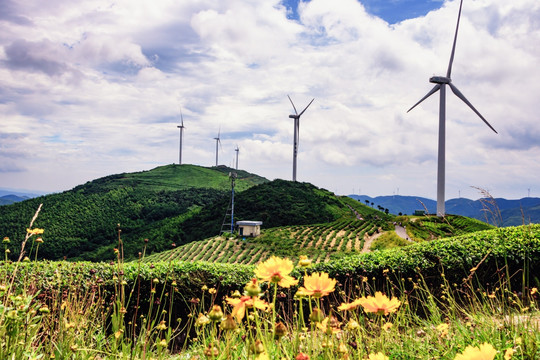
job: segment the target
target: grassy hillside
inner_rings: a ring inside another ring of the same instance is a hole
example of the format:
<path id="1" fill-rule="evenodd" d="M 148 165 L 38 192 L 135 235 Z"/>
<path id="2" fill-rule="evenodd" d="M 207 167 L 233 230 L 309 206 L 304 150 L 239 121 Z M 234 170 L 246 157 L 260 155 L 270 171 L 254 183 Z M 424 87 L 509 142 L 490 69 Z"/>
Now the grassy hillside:
<path id="1" fill-rule="evenodd" d="M 0 236 L 10 238 L 12 255 L 16 255 L 29 222 L 41 202 L 44 206 L 34 226 L 46 229 L 43 238 L 45 243 L 40 246 L 39 257 L 51 259 L 60 259 L 64 257 L 72 259 L 97 260 L 109 259 L 113 257 L 112 249 L 117 243 L 117 227 L 120 223 L 127 258 L 135 256 L 143 245 L 143 235 L 156 228 L 167 228 L 171 218 L 185 217 L 203 207 L 229 195 L 230 181 L 227 173 L 232 170 L 224 167 L 207 168 L 191 165 L 169 165 L 142 172 L 112 175 L 92 181 L 60 194 L 52 194 L 5 206 L 0 207 Z M 267 179 L 242 171 L 238 171 L 237 190 L 241 191 L 257 184 L 264 183 Z M 148 244 L 148 251 L 161 251 L 167 249 L 171 240 L 162 236 Z"/>

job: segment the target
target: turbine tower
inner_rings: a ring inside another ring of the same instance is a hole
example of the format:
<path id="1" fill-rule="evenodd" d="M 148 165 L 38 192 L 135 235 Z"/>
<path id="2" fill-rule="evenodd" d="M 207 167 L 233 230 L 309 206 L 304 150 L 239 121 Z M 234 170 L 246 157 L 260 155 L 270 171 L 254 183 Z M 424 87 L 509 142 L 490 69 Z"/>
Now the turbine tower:
<path id="1" fill-rule="evenodd" d="M 301 112 L 300 115 L 297 111 L 296 108 L 289 95 L 287 95 L 293 107 L 295 114 L 289 115 L 289 119 L 290 118 L 294 119 L 294 134 L 293 157 L 293 181 L 296 181 L 297 156 L 298 151 L 299 135 L 299 121 L 302 114 L 304 113 L 314 100 L 314 97 L 311 101 Z"/>
<path id="2" fill-rule="evenodd" d="M 235 149 L 236 155 L 236 170 L 238 170 L 238 162 L 239 152 L 239 148 L 237 144 Z"/>
<path id="3" fill-rule="evenodd" d="M 446 76 L 434 76 L 430 78 L 429 82 L 436 84 L 427 94 L 406 112 L 410 111 L 415 107 L 437 91 L 440 91 L 439 123 L 438 146 L 438 162 L 437 185 L 437 216 L 445 216 L 445 150 L 446 96 L 446 86 L 448 85 L 454 94 L 473 110 L 484 122 L 490 128 L 496 133 L 497 132 L 456 87 L 451 81 L 451 73 L 455 52 L 460 19 L 463 0 L 461 0 L 458 15 L 457 22 L 449 64 Z"/>
<path id="4" fill-rule="evenodd" d="M 221 145 L 220 138 L 220 130 L 219 128 L 218 134 L 216 138 L 213 139 L 216 140 L 216 165 L 215 165 L 217 168 L 218 164 L 218 145 Z"/>
<path id="5" fill-rule="evenodd" d="M 183 134 L 184 126 L 182 113 L 180 108 L 181 121 L 181 125 L 180 125 L 176 127 L 180 129 L 179 144 L 179 165 L 183 164 L 182 163 L 182 146 Z"/>

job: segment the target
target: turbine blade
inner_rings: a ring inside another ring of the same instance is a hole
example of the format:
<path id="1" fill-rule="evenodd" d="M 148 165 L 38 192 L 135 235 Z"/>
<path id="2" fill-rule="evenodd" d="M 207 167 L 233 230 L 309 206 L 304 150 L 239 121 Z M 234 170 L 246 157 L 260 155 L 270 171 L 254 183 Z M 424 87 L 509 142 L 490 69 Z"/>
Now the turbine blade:
<path id="1" fill-rule="evenodd" d="M 307 109 L 311 104 L 314 100 L 314 97 L 311 101 L 298 116 L 300 117 Z"/>
<path id="2" fill-rule="evenodd" d="M 287 95 L 294 109 L 296 115 L 298 115 L 298 113 L 294 104 L 292 100 L 289 95 Z"/>
<path id="3" fill-rule="evenodd" d="M 451 74 L 452 66 L 454 58 L 456 45 L 460 20 L 461 13 L 463 0 L 461 0 L 458 15 L 457 23 L 455 33 L 451 55 L 447 72 L 447 78 L 451 78 Z"/>
<path id="4" fill-rule="evenodd" d="M 489 123 L 475 108 L 455 86 L 451 83 L 449 83 L 450 87 L 456 96 L 459 98 L 469 106 L 485 123 L 488 127 L 492 129 L 495 133 L 498 133 Z"/>
<path id="5" fill-rule="evenodd" d="M 437 84 L 432 90 L 414 105 L 408 110 L 406 111 L 409 112 L 418 105 L 430 96 L 440 89 L 441 85 L 439 84 Z"/>
<path id="6" fill-rule="evenodd" d="M 181 109 L 181 108 L 180 106 L 181 121 L 181 126 L 184 127 L 183 116 Z"/>

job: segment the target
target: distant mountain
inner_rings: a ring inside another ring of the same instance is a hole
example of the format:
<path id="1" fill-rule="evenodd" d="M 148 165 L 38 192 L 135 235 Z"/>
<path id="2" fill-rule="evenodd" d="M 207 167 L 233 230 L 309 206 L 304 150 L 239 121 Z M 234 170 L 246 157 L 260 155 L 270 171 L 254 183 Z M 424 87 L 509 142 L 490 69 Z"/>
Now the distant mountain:
<path id="1" fill-rule="evenodd" d="M 446 210 L 447 214 L 460 215 L 473 218 L 493 224 L 505 226 L 514 226 L 531 223 L 540 223 L 540 198 L 527 197 L 517 200 L 509 200 L 502 198 L 496 198 L 491 201 L 488 199 L 473 200 L 464 198 L 452 199 L 446 201 Z M 371 197 L 363 195 L 350 195 L 348 196 L 365 204 L 366 200 L 376 208 L 380 206 L 391 213 L 396 215 L 400 213 L 404 214 L 411 215 L 417 210 L 423 210 L 427 209 L 427 213 L 434 214 L 436 211 L 436 201 L 427 198 L 401 195 Z"/>
<path id="2" fill-rule="evenodd" d="M 0 197 L 0 205 L 8 205 L 17 202 L 23 201 L 28 199 L 31 197 L 25 196 L 20 196 L 11 194 L 9 195 L 5 195 Z"/>

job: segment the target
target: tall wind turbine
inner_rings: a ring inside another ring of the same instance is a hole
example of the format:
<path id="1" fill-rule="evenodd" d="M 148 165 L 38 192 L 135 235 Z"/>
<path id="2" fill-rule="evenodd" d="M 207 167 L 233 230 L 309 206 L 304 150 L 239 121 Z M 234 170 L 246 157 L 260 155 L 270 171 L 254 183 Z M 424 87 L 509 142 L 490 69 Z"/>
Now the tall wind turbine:
<path id="1" fill-rule="evenodd" d="M 456 28 L 449 64 L 446 76 L 434 76 L 430 78 L 429 82 L 436 84 L 425 96 L 407 111 L 408 112 L 437 91 L 440 91 L 439 123 L 438 146 L 438 162 L 437 185 L 437 216 L 445 216 L 445 139 L 446 91 L 446 85 L 448 85 L 454 94 L 473 110 L 484 122 L 490 128 L 496 133 L 498 133 L 464 96 L 451 81 L 451 71 L 454 58 L 460 19 L 463 0 L 461 0 L 458 15 Z"/>
<path id="2" fill-rule="evenodd" d="M 238 170 L 238 164 L 239 152 L 239 148 L 237 144 L 235 149 L 236 155 L 236 170 Z"/>
<path id="3" fill-rule="evenodd" d="M 293 107 L 295 114 L 289 115 L 289 119 L 290 118 L 294 119 L 294 134 L 293 157 L 293 181 L 296 181 L 297 156 L 298 151 L 299 135 L 299 121 L 302 114 L 304 113 L 314 100 L 314 97 L 311 101 L 301 112 L 300 115 L 297 111 L 296 108 L 289 95 L 287 95 Z"/>
<path id="4" fill-rule="evenodd" d="M 218 134 L 216 138 L 213 139 L 216 140 L 216 168 L 218 165 L 218 145 L 221 145 L 220 138 L 220 130 L 219 128 Z"/>
<path id="5" fill-rule="evenodd" d="M 182 113 L 180 108 L 181 121 L 181 125 L 180 125 L 176 127 L 180 129 L 179 146 L 179 165 L 183 164 L 182 163 L 182 146 L 183 134 L 184 126 Z"/>

